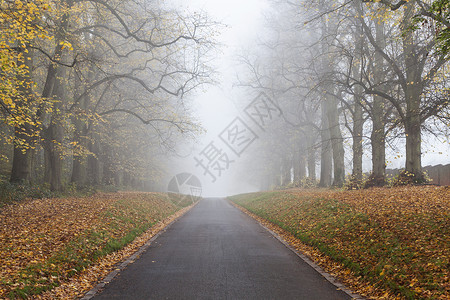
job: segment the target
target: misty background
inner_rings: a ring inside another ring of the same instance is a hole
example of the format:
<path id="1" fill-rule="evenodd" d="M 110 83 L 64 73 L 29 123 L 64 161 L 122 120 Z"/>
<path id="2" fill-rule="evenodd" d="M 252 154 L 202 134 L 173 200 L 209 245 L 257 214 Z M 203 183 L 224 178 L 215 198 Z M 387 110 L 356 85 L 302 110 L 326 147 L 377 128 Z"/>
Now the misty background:
<path id="1" fill-rule="evenodd" d="M 336 187 L 357 188 L 398 184 L 421 184 L 429 182 L 423 166 L 449 163 L 449 41 L 444 37 L 449 28 L 445 17 L 448 11 L 423 1 L 410 1 L 393 6 L 389 1 L 300 1 L 268 0 L 232 1 L 200 0 L 186 1 L 48 0 L 36 2 L 2 3 L 1 68 L 0 179 L 6 190 L 10 185 L 23 185 L 35 188 L 37 193 L 99 189 L 110 190 L 136 190 L 165 192 L 170 181 L 179 173 L 194 174 L 201 182 L 204 196 L 222 196 L 254 191 L 298 187 Z M 397 169 L 398 176 L 392 180 L 390 169 Z"/>
<path id="2" fill-rule="evenodd" d="M 246 52 L 263 53 L 265 47 L 261 45 L 268 36 L 271 17 L 278 8 L 277 4 L 284 1 L 270 1 L 262 0 L 242 1 L 195 0 L 187 2 L 183 1 L 172 1 L 174 7 L 180 7 L 192 11 L 204 11 L 225 26 L 217 39 L 221 44 L 221 54 L 214 60 L 214 64 L 217 68 L 218 84 L 205 87 L 203 91 L 191 96 L 196 114 L 206 131 L 188 151 L 182 153 L 188 156 L 178 159 L 172 159 L 173 165 L 173 174 L 188 172 L 196 175 L 202 182 L 204 196 L 224 196 L 260 190 L 260 178 L 254 175 L 252 164 L 246 162 L 253 154 L 258 152 L 264 145 L 262 140 L 271 138 L 269 134 L 262 132 L 259 139 L 248 149 L 243 157 L 238 159 L 216 182 L 211 182 L 210 178 L 196 164 L 192 157 L 200 152 L 211 140 L 215 140 L 219 134 L 236 116 L 245 117 L 243 110 L 258 94 L 239 85 L 239 74 L 246 71 L 242 68 L 239 58 Z M 445 164 L 450 163 L 450 143 L 448 137 L 436 137 L 432 134 L 425 134 L 423 138 L 423 154 L 422 162 L 423 166 Z M 386 160 L 386 169 L 404 169 L 405 161 L 404 141 L 397 140 L 387 149 Z M 371 172 L 371 151 L 365 151 L 363 158 L 363 172 Z M 347 174 L 351 173 L 351 146 L 346 144 L 346 170 Z M 321 174 L 317 169 L 317 178 Z M 171 180 L 169 175 L 165 180 Z"/>

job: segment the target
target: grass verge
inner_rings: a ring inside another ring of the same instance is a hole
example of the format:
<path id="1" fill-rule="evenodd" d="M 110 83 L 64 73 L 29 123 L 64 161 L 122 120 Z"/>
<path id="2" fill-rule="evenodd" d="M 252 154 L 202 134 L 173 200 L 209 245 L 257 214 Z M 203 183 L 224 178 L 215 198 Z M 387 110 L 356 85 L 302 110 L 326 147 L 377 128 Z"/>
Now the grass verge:
<path id="1" fill-rule="evenodd" d="M 355 286 L 358 293 L 374 298 L 441 299 L 448 299 L 450 292 L 449 274 L 450 266 L 450 189 L 445 187 L 403 187 L 390 189 L 380 188 L 356 191 L 293 190 L 247 194 L 230 197 L 232 201 L 289 233 L 292 237 L 313 249 L 309 254 L 326 270 L 338 276 L 343 281 Z M 341 267 L 335 267 L 337 262 Z"/>
<path id="2" fill-rule="evenodd" d="M 165 194 L 151 193 L 130 193 L 97 194 L 90 197 L 31 200 L 5 206 L 0 214 L 0 298 L 25 298 L 46 292 L 79 275 L 104 258 L 127 245 L 157 223 L 174 214 L 184 207 L 174 205 Z M 81 291 L 74 290 L 72 296 L 78 295 Z"/>

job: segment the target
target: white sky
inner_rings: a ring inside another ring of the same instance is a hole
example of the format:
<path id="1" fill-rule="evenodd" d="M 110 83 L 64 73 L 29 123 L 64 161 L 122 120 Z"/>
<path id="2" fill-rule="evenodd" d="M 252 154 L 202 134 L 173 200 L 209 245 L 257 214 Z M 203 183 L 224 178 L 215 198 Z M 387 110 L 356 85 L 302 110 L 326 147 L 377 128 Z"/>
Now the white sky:
<path id="1" fill-rule="evenodd" d="M 260 27 L 262 19 L 261 20 L 262 12 L 268 5 L 265 0 L 194 0 L 182 1 L 178 0 L 181 6 L 186 8 L 190 11 L 205 11 L 214 19 L 231 27 L 230 29 L 224 32 L 221 37 L 221 41 L 231 46 L 242 45 L 245 40 L 249 38 L 255 38 L 257 32 Z"/>

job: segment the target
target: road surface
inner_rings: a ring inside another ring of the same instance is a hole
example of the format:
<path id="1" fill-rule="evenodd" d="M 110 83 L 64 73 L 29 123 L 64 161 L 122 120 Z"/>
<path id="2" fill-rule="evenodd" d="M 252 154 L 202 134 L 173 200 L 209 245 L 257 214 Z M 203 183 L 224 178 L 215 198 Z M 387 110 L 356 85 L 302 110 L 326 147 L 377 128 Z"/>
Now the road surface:
<path id="1" fill-rule="evenodd" d="M 351 299 L 348 295 L 339 290 L 292 252 L 252 219 L 223 199 L 213 198 L 203 200 L 195 207 L 170 227 L 167 231 L 157 238 L 138 260 L 131 264 L 100 292 L 92 299 L 258 299 Z"/>

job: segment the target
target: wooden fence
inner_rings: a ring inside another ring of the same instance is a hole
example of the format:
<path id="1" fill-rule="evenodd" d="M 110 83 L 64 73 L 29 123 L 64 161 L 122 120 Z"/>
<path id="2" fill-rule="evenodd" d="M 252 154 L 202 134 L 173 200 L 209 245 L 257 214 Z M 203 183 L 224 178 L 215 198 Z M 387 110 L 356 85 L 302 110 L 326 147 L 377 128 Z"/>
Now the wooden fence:
<path id="1" fill-rule="evenodd" d="M 444 165 L 439 164 L 441 165 L 431 166 L 427 166 L 423 168 L 423 171 L 427 173 L 429 178 L 431 179 L 431 184 L 441 185 L 442 186 L 446 186 L 450 185 L 450 164 Z M 391 178 L 399 174 L 400 170 L 398 169 L 387 169 L 386 172 L 386 176 L 387 178 Z"/>

